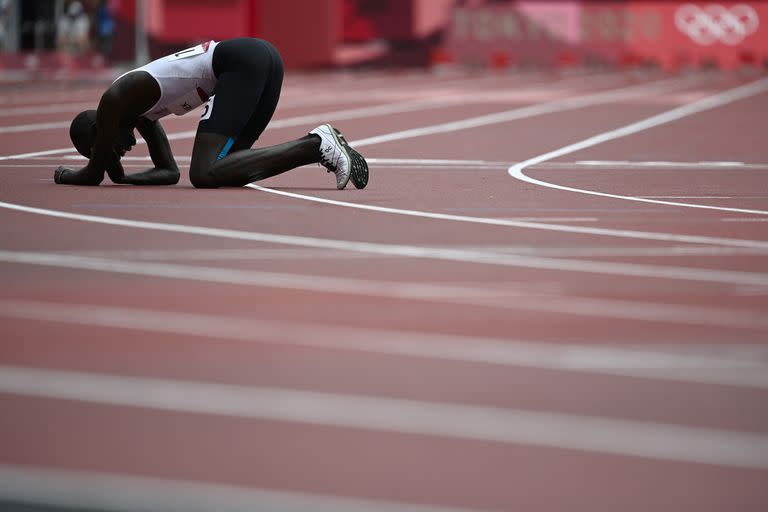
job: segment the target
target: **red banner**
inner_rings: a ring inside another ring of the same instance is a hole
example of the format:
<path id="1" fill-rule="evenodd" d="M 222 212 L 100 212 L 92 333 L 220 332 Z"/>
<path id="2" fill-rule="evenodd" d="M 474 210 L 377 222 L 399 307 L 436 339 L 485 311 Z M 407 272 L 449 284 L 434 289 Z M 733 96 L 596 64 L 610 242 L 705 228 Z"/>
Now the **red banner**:
<path id="1" fill-rule="evenodd" d="M 711 62 L 727 68 L 747 63 L 762 65 L 768 57 L 768 3 L 754 1 L 736 2 L 629 1 L 623 2 L 592 1 L 518 1 L 506 3 L 454 9 L 446 47 L 456 60 L 485 62 L 506 61 L 519 63 L 548 64 L 585 62 L 632 63 L 652 61 L 670 69 L 686 64 L 701 65 Z"/>

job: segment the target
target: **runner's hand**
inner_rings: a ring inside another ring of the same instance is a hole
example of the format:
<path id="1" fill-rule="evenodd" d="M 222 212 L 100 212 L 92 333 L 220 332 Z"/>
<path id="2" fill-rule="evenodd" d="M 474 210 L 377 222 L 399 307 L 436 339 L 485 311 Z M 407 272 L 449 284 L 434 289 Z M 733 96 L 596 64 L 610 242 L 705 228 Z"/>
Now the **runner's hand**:
<path id="1" fill-rule="evenodd" d="M 100 177 L 97 175 L 89 175 L 86 167 L 77 171 L 60 165 L 54 172 L 54 182 L 58 184 L 84 185 L 89 186 L 96 186 L 100 184 L 103 179 L 103 172 Z"/>

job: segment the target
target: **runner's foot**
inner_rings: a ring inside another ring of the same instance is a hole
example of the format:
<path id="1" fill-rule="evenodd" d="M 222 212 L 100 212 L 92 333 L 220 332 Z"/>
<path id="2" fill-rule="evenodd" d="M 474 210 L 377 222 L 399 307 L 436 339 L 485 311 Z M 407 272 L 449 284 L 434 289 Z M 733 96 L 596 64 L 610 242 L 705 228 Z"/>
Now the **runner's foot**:
<path id="1" fill-rule="evenodd" d="M 367 186 L 369 178 L 369 170 L 367 162 L 362 155 L 350 146 L 340 131 L 334 128 L 336 134 L 342 145 L 346 148 L 351 160 L 351 179 L 354 185 L 358 189 L 362 189 Z"/>
<path id="2" fill-rule="evenodd" d="M 349 146 L 342 143 L 335 129 L 329 124 L 324 124 L 312 130 L 309 134 L 314 134 L 319 136 L 321 140 L 320 147 L 320 163 L 325 167 L 336 175 L 336 185 L 339 190 L 344 189 L 350 179 L 352 164 L 352 160 L 348 150 Z"/>

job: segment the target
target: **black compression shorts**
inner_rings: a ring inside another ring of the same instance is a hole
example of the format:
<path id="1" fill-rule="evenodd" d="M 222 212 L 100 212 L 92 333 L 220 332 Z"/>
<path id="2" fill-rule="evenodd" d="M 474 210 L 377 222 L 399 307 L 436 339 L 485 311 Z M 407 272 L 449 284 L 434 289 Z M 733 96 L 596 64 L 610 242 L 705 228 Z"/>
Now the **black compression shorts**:
<path id="1" fill-rule="evenodd" d="M 221 158 L 231 152 L 250 148 L 263 132 L 271 119 L 279 100 L 284 73 L 282 60 L 276 49 L 268 41 L 252 38 L 239 38 L 221 42 L 214 49 L 212 64 L 217 81 L 209 101 L 204 107 L 198 130 L 204 132 L 211 132 L 228 136 L 229 140 L 219 156 Z"/>

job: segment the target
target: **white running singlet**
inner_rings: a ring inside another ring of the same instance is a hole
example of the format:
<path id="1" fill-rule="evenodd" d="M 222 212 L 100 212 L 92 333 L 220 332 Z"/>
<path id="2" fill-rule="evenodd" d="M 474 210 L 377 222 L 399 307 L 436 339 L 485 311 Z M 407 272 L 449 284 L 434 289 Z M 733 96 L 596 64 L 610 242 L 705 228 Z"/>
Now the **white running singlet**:
<path id="1" fill-rule="evenodd" d="M 116 81 L 130 73 L 138 71 L 144 71 L 150 74 L 159 84 L 161 95 L 156 104 L 141 116 L 154 121 L 171 114 L 183 115 L 208 101 L 212 93 L 217 81 L 213 71 L 212 60 L 215 46 L 219 43 L 210 41 L 199 45 L 153 61 L 143 66 L 121 75 Z"/>

